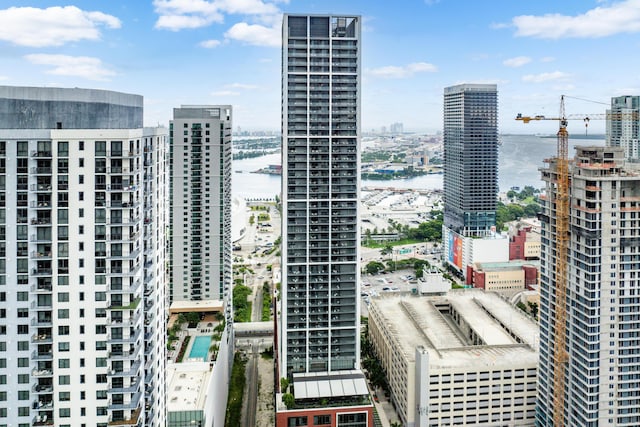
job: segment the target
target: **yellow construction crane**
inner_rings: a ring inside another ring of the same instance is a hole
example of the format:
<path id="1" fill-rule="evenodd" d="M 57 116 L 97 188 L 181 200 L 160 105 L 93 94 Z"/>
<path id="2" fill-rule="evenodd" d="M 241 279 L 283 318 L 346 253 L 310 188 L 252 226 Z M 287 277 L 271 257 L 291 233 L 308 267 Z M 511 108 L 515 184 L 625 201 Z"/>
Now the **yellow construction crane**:
<path id="1" fill-rule="evenodd" d="M 585 132 L 586 134 L 590 120 L 639 120 L 640 114 L 634 111 L 635 112 L 611 112 L 596 114 L 572 114 L 561 118 L 559 117 L 547 117 L 543 115 L 529 116 L 524 116 L 521 114 L 517 115 L 516 120 L 521 121 L 526 124 L 531 121 L 552 120 L 556 121 L 569 120 L 582 120 L 585 125 Z M 562 103 L 564 100 L 564 96 L 562 96 Z"/>
<path id="2" fill-rule="evenodd" d="M 555 226 L 555 252 L 556 256 L 555 275 L 555 302 L 554 313 L 555 327 L 554 348 L 553 415 L 554 427 L 564 427 L 565 378 L 566 368 L 569 357 L 566 347 L 566 315 L 567 264 L 569 229 L 569 179 L 568 156 L 568 142 L 569 136 L 567 130 L 568 119 L 565 113 L 564 94 L 560 101 L 560 115 L 556 118 L 548 118 L 544 116 L 523 117 L 520 113 L 516 119 L 528 123 L 532 120 L 559 120 L 559 129 L 557 135 L 556 181 L 557 187 L 555 194 L 556 217 Z M 549 209 L 554 205 L 553 200 L 549 200 Z M 587 125 L 589 119 L 582 117 Z"/>

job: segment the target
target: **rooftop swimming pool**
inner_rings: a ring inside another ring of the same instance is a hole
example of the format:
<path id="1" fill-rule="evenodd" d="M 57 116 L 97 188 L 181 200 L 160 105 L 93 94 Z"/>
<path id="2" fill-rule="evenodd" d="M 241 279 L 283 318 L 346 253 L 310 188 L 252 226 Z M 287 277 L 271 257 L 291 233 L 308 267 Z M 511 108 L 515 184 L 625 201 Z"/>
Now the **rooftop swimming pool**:
<path id="1" fill-rule="evenodd" d="M 211 341 L 211 336 L 196 336 L 189 354 L 189 358 L 200 358 L 204 361 L 208 360 L 207 359 L 208 353 Z"/>

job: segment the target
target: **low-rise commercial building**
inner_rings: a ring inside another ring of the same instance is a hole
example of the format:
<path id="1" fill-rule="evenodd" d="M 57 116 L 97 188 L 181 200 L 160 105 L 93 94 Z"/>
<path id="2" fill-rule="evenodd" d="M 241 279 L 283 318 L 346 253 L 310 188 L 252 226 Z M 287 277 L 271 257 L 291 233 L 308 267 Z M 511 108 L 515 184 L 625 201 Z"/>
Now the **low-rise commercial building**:
<path id="1" fill-rule="evenodd" d="M 506 295 L 511 295 L 516 292 L 524 291 L 526 289 L 530 289 L 538 283 L 538 265 L 529 262 L 517 261 L 511 261 L 509 262 L 477 263 L 467 266 L 466 284 L 475 288 L 480 288 L 486 291 L 494 291 Z"/>
<path id="2" fill-rule="evenodd" d="M 369 309 L 369 337 L 387 376 L 392 401 L 404 426 L 495 425 L 508 425 L 519 426 L 532 425 L 535 415 L 536 384 L 538 353 L 538 329 L 533 321 L 496 294 L 473 290 L 450 291 L 446 296 L 421 297 L 396 294 L 372 299 Z"/>

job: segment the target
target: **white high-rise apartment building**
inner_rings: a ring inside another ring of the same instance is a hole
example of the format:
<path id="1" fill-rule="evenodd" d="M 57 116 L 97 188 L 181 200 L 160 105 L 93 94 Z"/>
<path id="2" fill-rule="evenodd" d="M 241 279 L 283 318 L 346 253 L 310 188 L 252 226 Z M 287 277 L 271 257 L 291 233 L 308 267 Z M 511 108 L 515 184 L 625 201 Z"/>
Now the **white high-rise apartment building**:
<path id="1" fill-rule="evenodd" d="M 578 147 L 570 171 L 569 222 L 566 289 L 566 347 L 568 358 L 565 373 L 563 403 L 554 398 L 554 364 L 558 363 L 554 348 L 556 325 L 556 262 L 557 187 L 558 173 L 557 164 L 553 159 L 541 172 L 546 185 L 542 215 L 540 275 L 540 362 L 538 373 L 537 426 L 552 426 L 555 405 L 564 405 L 563 425 L 588 427 L 605 426 L 640 426 L 640 378 L 638 373 L 640 357 L 640 221 L 640 169 L 636 163 L 625 163 L 625 150 L 621 147 Z"/>
<path id="2" fill-rule="evenodd" d="M 166 361 L 165 250 L 166 202 L 167 198 L 165 182 L 166 130 L 142 127 L 142 96 L 98 90 L 16 87 L 0 87 L 0 318 L 0 426 L 163 426 L 166 422 L 164 373 Z"/>
<path id="3" fill-rule="evenodd" d="M 172 301 L 224 300 L 232 280 L 231 225 L 231 200 L 232 122 L 230 105 L 185 106 L 175 109 L 170 127 L 171 187 L 171 276 L 170 297 Z"/>
<path id="4" fill-rule="evenodd" d="M 640 162 L 640 96 L 620 96 L 611 98 L 611 109 L 607 110 L 608 116 L 606 134 L 606 145 L 614 147 L 623 147 L 625 151 L 625 158 L 630 161 Z"/>

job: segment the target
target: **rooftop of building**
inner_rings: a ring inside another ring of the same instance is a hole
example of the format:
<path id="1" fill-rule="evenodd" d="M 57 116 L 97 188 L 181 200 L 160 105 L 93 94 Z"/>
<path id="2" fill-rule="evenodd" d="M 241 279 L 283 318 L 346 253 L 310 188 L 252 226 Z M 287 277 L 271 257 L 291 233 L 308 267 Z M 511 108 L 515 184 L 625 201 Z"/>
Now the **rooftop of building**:
<path id="1" fill-rule="evenodd" d="M 224 309 L 224 302 L 220 300 L 196 300 L 192 301 L 190 300 L 188 301 L 173 301 L 170 306 L 169 311 L 171 314 L 178 313 L 203 312 L 222 312 Z"/>
<path id="2" fill-rule="evenodd" d="M 167 366 L 167 408 L 169 412 L 177 411 L 200 410 L 204 410 L 207 390 L 212 371 L 209 362 L 186 362 L 177 364 L 169 363 Z"/>
<path id="3" fill-rule="evenodd" d="M 512 261 L 498 262 L 477 262 L 473 265 L 479 270 L 486 271 L 505 271 L 517 269 L 520 269 L 524 266 L 534 266 L 539 265 L 539 261 L 535 262 L 526 260 L 510 260 Z"/>
<path id="4" fill-rule="evenodd" d="M 539 338 L 538 326 L 522 313 L 496 294 L 473 289 L 453 291 L 444 296 L 417 296 L 393 294 L 371 299 L 370 314 L 382 316 L 384 325 L 391 333 L 392 339 L 409 361 L 415 360 L 415 348 L 422 345 L 429 353 L 430 366 L 434 368 L 461 368 L 472 365 L 494 366 L 529 361 L 536 364 Z M 466 332 L 453 320 L 456 316 L 460 318 Z M 478 339 L 475 345 L 469 337 L 471 330 Z"/>
<path id="5" fill-rule="evenodd" d="M 0 129 L 138 129 L 143 127 L 143 96 L 98 89 L 12 86 L 0 86 Z"/>
<path id="6" fill-rule="evenodd" d="M 232 109 L 232 105 L 181 105 L 181 107 L 173 109 L 173 119 L 224 119 L 229 120 Z"/>
<path id="7" fill-rule="evenodd" d="M 362 372 L 358 370 L 349 370 L 351 371 L 308 373 L 293 373 L 293 382 L 295 389 L 295 395 L 296 399 L 309 399 L 338 398 L 367 395 L 369 394 L 365 378 Z"/>

